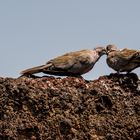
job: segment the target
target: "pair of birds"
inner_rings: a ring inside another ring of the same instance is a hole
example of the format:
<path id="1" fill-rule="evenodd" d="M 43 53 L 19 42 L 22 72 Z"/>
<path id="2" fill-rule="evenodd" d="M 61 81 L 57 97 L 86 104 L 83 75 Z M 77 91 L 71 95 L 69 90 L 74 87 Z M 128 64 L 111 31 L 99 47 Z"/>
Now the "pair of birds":
<path id="1" fill-rule="evenodd" d="M 135 69 L 135 68 L 140 67 L 140 51 L 138 50 L 134 50 L 126 49 L 120 50 L 114 45 L 108 45 L 106 48 L 102 47 L 98 47 L 92 50 L 84 50 L 73 52 L 67 53 L 61 56 L 55 58 L 49 61 L 44 65 L 39 66 L 28 69 L 21 72 L 22 75 L 31 75 L 33 74 L 42 72 L 50 75 L 65 76 L 80 76 L 88 72 L 93 68 L 95 64 L 99 59 L 102 55 L 106 54 L 107 56 L 106 63 L 107 61 L 108 66 L 115 70 L 118 73 L 122 72 L 126 72 L 128 73 Z"/>

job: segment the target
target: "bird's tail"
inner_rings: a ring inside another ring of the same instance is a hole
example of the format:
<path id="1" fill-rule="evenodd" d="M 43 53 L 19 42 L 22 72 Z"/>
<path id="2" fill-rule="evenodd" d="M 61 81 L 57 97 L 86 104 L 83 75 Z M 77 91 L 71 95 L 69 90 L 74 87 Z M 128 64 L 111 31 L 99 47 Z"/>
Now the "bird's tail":
<path id="1" fill-rule="evenodd" d="M 140 51 L 136 53 L 131 60 L 131 62 L 137 64 L 139 68 L 140 66 Z"/>
<path id="2" fill-rule="evenodd" d="M 140 64 L 140 52 L 138 52 L 134 55 L 134 59 L 133 57 L 132 62 Z"/>
<path id="3" fill-rule="evenodd" d="M 37 73 L 44 71 L 42 70 L 47 68 L 51 65 L 40 65 L 42 66 L 38 66 L 24 70 L 19 73 L 22 75 L 29 75 Z"/>

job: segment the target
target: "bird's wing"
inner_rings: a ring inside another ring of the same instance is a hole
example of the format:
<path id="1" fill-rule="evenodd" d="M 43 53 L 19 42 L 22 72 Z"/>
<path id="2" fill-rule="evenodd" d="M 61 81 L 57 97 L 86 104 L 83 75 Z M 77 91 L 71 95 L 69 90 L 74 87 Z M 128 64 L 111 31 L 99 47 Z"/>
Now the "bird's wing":
<path id="1" fill-rule="evenodd" d="M 47 62 L 47 64 L 50 63 L 52 63 L 53 68 L 51 69 L 60 69 L 67 70 L 74 66 L 75 65 L 77 65 L 79 63 L 85 63 L 89 60 L 87 60 L 88 58 L 86 54 L 88 53 L 88 50 L 81 50 L 83 51 L 71 52 L 66 54 L 53 59 Z M 82 56 L 84 55 L 85 57 Z"/>
<path id="2" fill-rule="evenodd" d="M 130 61 L 134 59 L 137 55 L 138 51 L 137 50 L 133 50 L 127 49 L 126 48 L 122 50 L 118 53 L 118 57 L 119 57 L 124 60 L 126 61 Z"/>

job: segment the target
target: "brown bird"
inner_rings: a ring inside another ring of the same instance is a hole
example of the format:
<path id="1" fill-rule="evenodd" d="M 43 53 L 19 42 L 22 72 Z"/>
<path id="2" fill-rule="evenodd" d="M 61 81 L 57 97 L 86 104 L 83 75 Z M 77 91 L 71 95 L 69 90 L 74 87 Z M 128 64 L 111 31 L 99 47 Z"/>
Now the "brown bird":
<path id="1" fill-rule="evenodd" d="M 106 47 L 107 55 L 107 60 L 106 60 L 109 67 L 110 67 L 119 73 L 120 72 L 125 72 L 129 73 L 130 72 L 136 68 L 140 67 L 140 51 L 138 50 L 128 49 L 126 48 L 121 50 L 117 49 L 118 48 L 114 45 L 109 45 Z"/>
<path id="2" fill-rule="evenodd" d="M 65 76 L 81 76 L 81 75 L 86 73 L 90 71 L 101 56 L 106 53 L 106 49 L 102 47 L 98 47 L 92 50 L 84 50 L 73 52 L 67 53 L 61 56 L 55 58 L 49 61 L 44 65 L 39 66 L 28 69 L 21 72 L 22 75 L 31 75 L 33 74 L 42 72 L 48 74 L 52 75 Z"/>

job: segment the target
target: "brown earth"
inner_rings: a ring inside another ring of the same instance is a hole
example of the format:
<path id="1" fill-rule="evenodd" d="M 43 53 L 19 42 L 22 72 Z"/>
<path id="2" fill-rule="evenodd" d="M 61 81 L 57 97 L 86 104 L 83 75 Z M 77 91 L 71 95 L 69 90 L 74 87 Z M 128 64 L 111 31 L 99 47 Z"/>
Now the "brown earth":
<path id="1" fill-rule="evenodd" d="M 82 79 L 73 77 L 59 78 L 50 77 L 34 78 L 21 77 L 16 79 L 12 78 L 0 78 L 0 140 L 140 140 L 140 81 L 135 74 L 120 75 L 116 74 L 112 74 L 108 76 L 103 76 L 96 80 L 92 81 L 86 81 Z"/>

